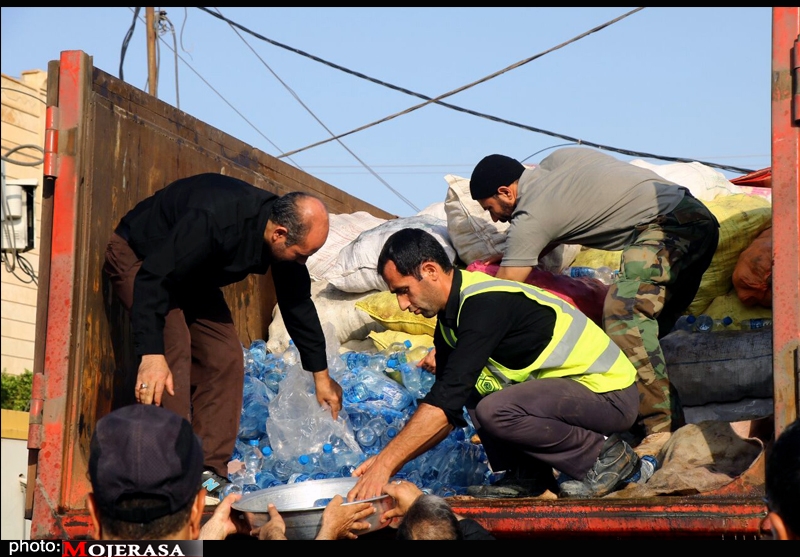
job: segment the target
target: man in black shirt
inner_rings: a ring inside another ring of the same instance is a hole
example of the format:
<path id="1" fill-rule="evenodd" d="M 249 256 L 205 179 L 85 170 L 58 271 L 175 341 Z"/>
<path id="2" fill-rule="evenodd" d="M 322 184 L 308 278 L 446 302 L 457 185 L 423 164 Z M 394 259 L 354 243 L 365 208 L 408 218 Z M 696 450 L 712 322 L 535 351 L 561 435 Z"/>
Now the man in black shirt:
<path id="1" fill-rule="evenodd" d="M 436 373 L 436 381 L 406 425 L 382 451 L 366 460 L 353 473 L 360 478 L 347 495 L 350 501 L 378 496 L 386 482 L 407 462 L 439 443 L 457 426 L 464 426 L 463 410 L 466 406 L 494 471 L 512 471 L 534 488 L 534 482 L 565 497 L 600 497 L 620 487 L 635 473 L 639 463 L 637 455 L 617 434 L 633 426 L 639 408 L 634 366 L 614 342 L 584 314 L 557 296 L 530 285 L 456 269 L 437 240 L 421 229 L 402 229 L 388 238 L 379 256 L 377 269 L 404 310 L 438 320 L 434 336 L 434 351 L 423 360 L 423 368 Z M 553 468 L 572 478 L 556 488 Z M 477 496 L 505 496 L 502 491 L 483 490 Z M 521 489 L 508 496 L 539 495 Z"/>
<path id="2" fill-rule="evenodd" d="M 208 491 L 217 491 L 224 484 L 238 429 L 243 393 L 243 350 L 221 287 L 243 280 L 251 273 L 264 274 L 271 268 L 278 303 L 288 332 L 299 350 L 303 369 L 313 372 L 317 401 L 330 407 L 334 420 L 341 409 L 341 388 L 328 374 L 324 334 L 310 293 L 310 278 L 305 262 L 326 243 L 330 222 L 324 202 L 312 195 L 296 192 L 279 196 L 232 177 L 211 172 L 177 180 L 139 203 L 122 218 L 107 246 L 104 270 L 120 300 L 131 313 L 135 354 L 141 358 L 136 383 L 136 399 L 139 403 L 162 405 L 187 419 L 203 442 L 205 475 Z"/>

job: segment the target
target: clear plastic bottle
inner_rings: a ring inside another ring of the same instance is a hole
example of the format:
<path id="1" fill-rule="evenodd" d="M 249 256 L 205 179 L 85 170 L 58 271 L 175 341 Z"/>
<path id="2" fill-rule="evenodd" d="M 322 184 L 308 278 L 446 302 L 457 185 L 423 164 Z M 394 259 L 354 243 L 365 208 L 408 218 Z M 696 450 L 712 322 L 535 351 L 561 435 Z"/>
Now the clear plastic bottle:
<path id="1" fill-rule="evenodd" d="M 299 351 L 296 346 L 293 340 L 290 339 L 287 347 L 282 356 L 284 362 L 287 367 L 300 363 L 300 358 Z"/>
<path id="2" fill-rule="evenodd" d="M 692 332 L 697 318 L 693 314 L 680 316 L 673 327 L 673 331 L 681 331 Z"/>
<path id="3" fill-rule="evenodd" d="M 276 458 L 272 449 L 270 446 L 265 446 L 261 448 L 261 451 L 263 459 L 261 465 L 261 470 L 274 474 L 274 469 Z"/>
<path id="4" fill-rule="evenodd" d="M 596 279 L 607 285 L 612 284 L 616 279 L 619 273 L 606 266 L 603 266 L 596 268 L 585 266 L 573 266 L 565 268 L 562 274 L 574 278 L 587 277 Z"/>
<path id="5" fill-rule="evenodd" d="M 745 319 L 740 321 L 739 328 L 742 330 L 754 330 L 764 328 L 772 328 L 772 318 L 753 318 L 751 319 Z"/>
<path id="6" fill-rule="evenodd" d="M 710 332 L 714 325 L 714 319 L 710 316 L 706 314 L 702 314 L 697 317 L 694 327 L 695 332 Z"/>
<path id="7" fill-rule="evenodd" d="M 334 474 L 338 468 L 336 458 L 333 451 L 333 445 L 330 443 L 324 443 L 319 459 L 319 466 L 321 470 L 327 474 Z"/>
<path id="8" fill-rule="evenodd" d="M 624 482 L 627 483 L 637 483 L 642 484 L 647 482 L 658 468 L 659 464 L 656 458 L 651 455 L 645 455 L 640 458 L 640 462 L 638 468 L 634 474 Z"/>
<path id="9" fill-rule="evenodd" d="M 730 330 L 730 326 L 733 322 L 732 317 L 727 316 L 722 319 L 714 320 L 714 323 L 712 327 L 712 332 L 717 332 L 726 330 Z"/>
<path id="10" fill-rule="evenodd" d="M 245 468 L 245 474 L 243 482 L 246 485 L 256 483 L 256 475 L 260 472 L 263 459 L 263 455 L 259 447 L 259 439 L 253 439 L 248 442 L 249 446 L 243 457 L 243 461 Z"/>

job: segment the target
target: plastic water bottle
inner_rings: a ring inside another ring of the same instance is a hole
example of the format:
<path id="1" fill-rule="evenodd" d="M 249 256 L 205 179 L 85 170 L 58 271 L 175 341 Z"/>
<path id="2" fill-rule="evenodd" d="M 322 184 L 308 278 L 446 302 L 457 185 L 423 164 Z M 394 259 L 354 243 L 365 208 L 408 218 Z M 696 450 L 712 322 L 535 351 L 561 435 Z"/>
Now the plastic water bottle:
<path id="1" fill-rule="evenodd" d="M 594 278 L 605 284 L 612 284 L 616 279 L 619 273 L 606 266 L 603 266 L 596 268 L 585 266 L 573 266 L 565 268 L 562 274 L 575 278 L 585 277 Z"/>
<path id="2" fill-rule="evenodd" d="M 297 458 L 297 462 L 299 466 L 298 472 L 304 473 L 310 476 L 315 472 L 316 464 L 315 460 L 311 456 L 307 454 L 302 454 Z"/>
<path id="3" fill-rule="evenodd" d="M 751 319 L 747 319 L 741 320 L 739 326 L 741 330 L 754 330 L 764 328 L 772 328 L 772 318 L 753 318 Z"/>
<path id="4" fill-rule="evenodd" d="M 377 454 L 379 447 L 380 436 L 372 427 L 370 422 L 357 431 L 355 436 L 356 440 L 364 451 L 369 454 Z"/>
<path id="5" fill-rule="evenodd" d="M 292 460 L 287 460 L 276 458 L 274 463 L 273 470 L 275 477 L 282 482 L 286 482 L 289 478 L 294 472 L 292 468 Z"/>
<path id="6" fill-rule="evenodd" d="M 398 429 L 392 425 L 388 425 L 382 434 L 380 443 L 382 448 L 384 447 L 392 440 L 396 437 L 398 433 Z"/>
<path id="7" fill-rule="evenodd" d="M 319 465 L 322 471 L 327 474 L 331 474 L 335 473 L 338 467 L 336 461 L 336 457 L 333 452 L 333 445 L 330 443 L 324 443 L 319 459 Z"/>
<path id="8" fill-rule="evenodd" d="M 340 377 L 339 383 L 342 388 L 344 401 L 348 405 L 359 403 L 370 399 L 372 395 L 369 388 L 360 377 L 351 371 L 345 371 Z"/>
<path id="9" fill-rule="evenodd" d="M 673 327 L 673 331 L 682 331 L 691 332 L 694 330 L 694 326 L 697 319 L 695 316 L 690 314 L 691 315 L 684 315 L 680 316 Z"/>
<path id="10" fill-rule="evenodd" d="M 244 455 L 245 475 L 243 483 L 246 484 L 256 484 L 256 475 L 260 472 L 263 459 L 262 453 L 258 446 L 260 441 L 257 439 L 253 439 L 248 442 L 249 446 L 246 453 Z"/>
<path id="11" fill-rule="evenodd" d="M 294 341 L 290 339 L 286 350 L 282 353 L 282 358 L 286 366 L 291 366 L 300 363 L 300 356 L 299 351 L 295 345 Z"/>
<path id="12" fill-rule="evenodd" d="M 261 470 L 269 472 L 270 474 L 274 474 L 274 469 L 276 458 L 274 452 L 270 446 L 265 446 L 261 448 L 262 457 Z"/>
<path id="13" fill-rule="evenodd" d="M 638 468 L 634 474 L 624 482 L 626 483 L 637 483 L 642 484 L 647 482 L 658 468 L 659 464 L 656 458 L 651 455 L 645 455 L 640 458 L 640 463 Z"/>
<path id="14" fill-rule="evenodd" d="M 732 317 L 727 316 L 722 319 L 718 320 L 714 320 L 714 323 L 712 327 L 712 331 L 715 332 L 726 330 L 730 330 L 728 328 L 733 322 Z"/>
<path id="15" fill-rule="evenodd" d="M 695 332 L 710 332 L 714 325 L 714 319 L 710 316 L 706 314 L 702 314 L 697 317 L 694 328 Z"/>

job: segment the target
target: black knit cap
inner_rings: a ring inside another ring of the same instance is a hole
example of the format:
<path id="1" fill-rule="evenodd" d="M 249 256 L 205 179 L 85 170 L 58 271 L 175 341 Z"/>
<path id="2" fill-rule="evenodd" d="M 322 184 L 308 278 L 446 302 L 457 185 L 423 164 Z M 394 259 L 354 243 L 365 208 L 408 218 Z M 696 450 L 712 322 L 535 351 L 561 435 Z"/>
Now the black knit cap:
<path id="1" fill-rule="evenodd" d="M 147 523 L 185 508 L 197 495 L 200 489 L 203 469 L 203 455 L 201 442 L 186 419 L 163 407 L 141 404 L 132 404 L 113 411 L 98 421 L 90 443 L 89 473 L 95 499 L 104 516 L 126 522 Z M 118 503 L 123 500 L 138 497 L 154 498 L 155 503 L 144 508 L 120 508 Z"/>
<path id="2" fill-rule="evenodd" d="M 477 200 L 488 198 L 496 194 L 499 187 L 509 185 L 519 179 L 525 169 L 524 165 L 518 161 L 508 156 L 497 154 L 493 154 L 485 157 L 477 164 L 472 173 L 470 181 L 470 192 L 472 199 Z"/>

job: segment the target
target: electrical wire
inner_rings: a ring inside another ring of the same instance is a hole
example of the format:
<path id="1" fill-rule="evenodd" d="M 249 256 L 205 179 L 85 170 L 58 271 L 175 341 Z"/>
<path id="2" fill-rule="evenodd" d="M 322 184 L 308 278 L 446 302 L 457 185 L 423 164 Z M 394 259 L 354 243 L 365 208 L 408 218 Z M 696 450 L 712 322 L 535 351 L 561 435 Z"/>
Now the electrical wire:
<path id="1" fill-rule="evenodd" d="M 124 81 L 123 66 L 126 53 L 128 46 L 133 35 L 138 15 L 141 9 L 140 7 L 135 7 L 131 24 L 127 32 L 122 44 L 120 57 L 119 72 L 119 76 L 120 80 Z"/>
<path id="2" fill-rule="evenodd" d="M 46 104 L 46 101 L 45 101 L 38 96 L 35 95 L 28 92 L 22 91 L 14 88 L 2 86 L 0 89 L 15 92 L 19 94 L 26 95 L 35 99 L 44 104 Z"/>
<path id="3" fill-rule="evenodd" d="M 278 151 L 283 151 L 240 111 L 235 107 L 207 80 L 196 70 L 181 56 L 178 53 L 178 59 L 182 62 L 213 92 L 251 127 L 258 134 Z M 167 48 L 173 49 L 167 44 Z"/>
<path id="4" fill-rule="evenodd" d="M 469 84 L 434 98 L 376 79 L 344 67 L 319 57 L 270 39 L 203 7 L 198 8 L 203 11 L 226 22 L 259 39 L 269 43 L 357 77 L 400 92 L 426 100 L 426 102 L 420 104 L 331 138 L 326 139 L 298 149 L 281 154 L 277 158 L 283 158 L 363 130 L 434 103 L 465 113 L 530 131 L 601 149 L 628 155 L 677 162 L 699 162 L 711 167 L 746 174 L 754 170 L 725 165 L 688 158 L 665 156 L 619 148 L 589 141 L 542 129 L 468 109 L 441 101 L 444 99 L 530 62 L 544 55 L 559 49 L 607 27 L 645 8 L 643 7 L 636 8 L 620 16 L 593 28 L 561 44 L 523 60 Z"/>
<path id="5" fill-rule="evenodd" d="M 22 166 L 28 166 L 30 167 L 39 165 L 43 163 L 43 158 L 32 161 L 25 162 L 11 159 L 9 156 L 23 149 L 32 149 L 37 150 L 44 154 L 44 150 L 41 146 L 33 144 L 22 144 L 8 150 L 1 157 L 3 161 Z"/>
<path id="6" fill-rule="evenodd" d="M 277 80 L 314 119 L 328 132 L 331 137 L 335 137 L 335 134 L 328 127 L 307 105 L 292 88 L 287 85 L 246 40 L 235 27 L 231 25 L 232 29 L 237 35 Z M 370 173 L 395 195 L 416 212 L 421 210 L 414 203 L 393 187 L 371 167 L 358 156 L 346 145 L 339 139 L 335 140 Z M 214 8 L 221 14 L 219 8 Z M 303 169 L 298 164 L 297 167 Z"/>

